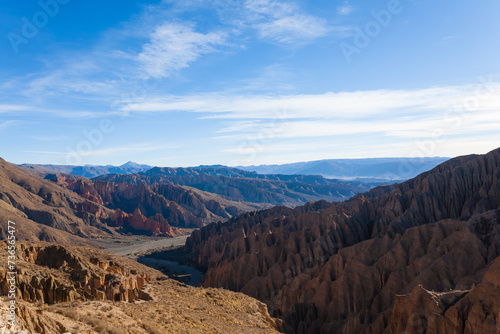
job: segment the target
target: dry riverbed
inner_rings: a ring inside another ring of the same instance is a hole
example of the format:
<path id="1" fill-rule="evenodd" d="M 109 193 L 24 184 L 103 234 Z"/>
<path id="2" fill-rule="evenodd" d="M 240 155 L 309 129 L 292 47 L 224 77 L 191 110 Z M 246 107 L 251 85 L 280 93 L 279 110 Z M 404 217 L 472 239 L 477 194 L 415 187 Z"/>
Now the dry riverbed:
<path id="1" fill-rule="evenodd" d="M 145 265 L 161 271 L 165 274 L 172 278 L 192 286 L 196 286 L 201 283 L 203 276 L 200 272 L 193 268 L 188 266 L 182 265 L 175 261 L 146 257 L 144 255 L 185 245 L 188 235 L 171 238 L 158 238 L 139 236 L 129 237 L 122 239 L 99 241 L 106 251 L 121 256 L 127 257 L 135 260 Z"/>

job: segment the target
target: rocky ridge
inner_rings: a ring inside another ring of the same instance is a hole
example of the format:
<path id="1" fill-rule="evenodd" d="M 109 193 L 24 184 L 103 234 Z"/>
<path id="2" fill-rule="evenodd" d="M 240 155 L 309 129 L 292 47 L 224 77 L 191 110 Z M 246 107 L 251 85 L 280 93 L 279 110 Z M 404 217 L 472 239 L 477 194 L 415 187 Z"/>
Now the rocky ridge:
<path id="1" fill-rule="evenodd" d="M 222 223 L 213 224 L 192 233 L 184 250 L 206 274 L 203 286 L 221 287 L 243 292 L 266 303 L 274 315 L 285 320 L 287 333 L 381 333 L 389 329 L 389 324 L 399 330 L 405 318 L 395 318 L 397 314 L 406 314 L 400 310 L 401 300 L 396 305 L 396 295 L 409 295 L 420 283 L 424 289 L 438 293 L 453 293 L 444 297 L 459 296 L 459 300 L 488 299 L 480 294 L 485 274 L 491 269 L 500 253 L 499 221 L 500 195 L 500 149 L 483 156 L 470 156 L 453 159 L 418 177 L 398 185 L 380 187 L 343 203 L 317 202 L 293 209 L 280 207 L 256 213 L 249 213 Z M 446 329 L 453 333 L 459 321 L 478 330 L 492 328 L 490 322 L 498 323 L 495 313 L 500 304 L 492 299 L 489 307 L 476 308 L 477 315 L 466 311 L 467 302 L 456 303 L 459 316 Z M 499 285 L 493 285 L 496 294 Z"/>
<path id="2" fill-rule="evenodd" d="M 141 297 L 141 290 L 143 286 L 152 280 L 163 276 L 160 273 L 142 266 L 133 261 L 120 259 L 109 254 L 83 247 L 62 246 L 46 244 L 32 244 L 18 243 L 18 265 L 17 286 L 17 294 L 20 299 L 30 302 L 40 302 L 48 304 L 77 300 L 97 300 L 132 301 Z M 1 268 L 0 275 L 0 291 L 6 296 L 8 289 L 7 274 L 5 270 Z M 2 268 L 7 268 L 7 264 L 3 263 Z M 7 247 L 4 241 L 4 248 Z"/>

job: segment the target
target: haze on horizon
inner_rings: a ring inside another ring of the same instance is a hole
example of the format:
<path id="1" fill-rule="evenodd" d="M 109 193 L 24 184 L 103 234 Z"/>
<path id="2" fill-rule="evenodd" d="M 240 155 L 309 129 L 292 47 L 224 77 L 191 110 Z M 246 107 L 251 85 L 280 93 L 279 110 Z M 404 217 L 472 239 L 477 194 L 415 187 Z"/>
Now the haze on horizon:
<path id="1" fill-rule="evenodd" d="M 228 166 L 270 164 L 340 158 L 447 156 L 485 153 L 500 146 L 500 65 L 497 60 L 500 49 L 494 34 L 500 30 L 500 2 L 491 0 L 476 3 L 445 0 L 438 3 L 409 0 L 369 1 L 347 1 L 204 0 L 123 1 L 119 4 L 57 0 L 44 0 L 28 3 L 0 2 L 0 127 L 1 157 L 13 163 L 120 165 L 128 161 L 159 166 L 187 166 L 221 164 Z"/>

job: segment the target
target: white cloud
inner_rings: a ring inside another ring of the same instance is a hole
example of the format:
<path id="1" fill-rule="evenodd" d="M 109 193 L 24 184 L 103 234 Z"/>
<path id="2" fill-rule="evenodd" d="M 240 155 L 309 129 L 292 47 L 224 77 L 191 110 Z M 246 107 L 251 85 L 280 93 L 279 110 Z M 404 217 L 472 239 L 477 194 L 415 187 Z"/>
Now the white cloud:
<path id="1" fill-rule="evenodd" d="M 354 7 L 349 5 L 342 5 L 344 6 L 339 6 L 337 9 L 338 14 L 343 15 L 347 15 L 351 13 L 354 9 Z"/>
<path id="2" fill-rule="evenodd" d="M 163 2 L 173 5 L 172 10 L 183 12 L 189 12 L 198 9 L 213 9 L 221 23 L 232 27 L 237 30 L 233 37 L 237 36 L 243 32 L 246 36 L 249 31 L 255 31 L 258 37 L 266 41 L 280 44 L 291 45 L 301 45 L 326 35 L 330 32 L 338 32 L 340 27 L 330 27 L 327 21 L 320 17 L 308 14 L 293 1 L 263 0 L 215 0 L 211 1 L 201 0 L 168 0 Z"/>
<path id="3" fill-rule="evenodd" d="M 152 99 L 139 103 L 132 103 L 126 106 L 128 111 L 141 113 L 156 112 L 181 111 L 207 113 L 211 118 L 232 119 L 272 119 L 280 115 L 289 119 L 321 119 L 325 118 L 336 119 L 358 119 L 376 116 L 381 116 L 385 118 L 421 115 L 426 117 L 434 116 L 440 111 L 444 114 L 448 110 L 458 110 L 467 109 L 472 110 L 476 113 L 480 110 L 498 110 L 500 106 L 500 83 L 490 82 L 487 89 L 479 85 L 455 86 L 408 90 L 379 90 L 300 95 L 267 96 L 263 95 L 229 95 L 222 93 L 215 93 L 199 95 L 173 96 Z"/>
<path id="4" fill-rule="evenodd" d="M 68 119 L 77 118 L 98 118 L 115 115 L 119 116 L 123 114 L 123 112 L 111 111 L 93 111 L 72 109 L 68 109 L 52 108 L 46 107 L 42 108 L 31 105 L 10 105 L 2 104 L 0 107 L 0 114 L 15 115 L 25 114 L 25 115 L 37 113 L 38 114 L 43 114 L 49 116 L 61 118 L 70 118 Z"/>
<path id="5" fill-rule="evenodd" d="M 78 101 L 78 105 L 94 106 L 99 103 L 108 105 L 113 108 L 138 92 L 144 91 L 144 79 L 151 77 L 159 79 L 169 77 L 174 73 L 188 67 L 205 55 L 218 52 L 222 46 L 236 47 L 239 51 L 251 34 L 256 32 L 259 37 L 272 42 L 294 45 L 305 43 L 327 34 L 330 28 L 335 30 L 339 27 L 329 27 L 324 19 L 307 14 L 296 5 L 286 2 L 262 0 L 232 1 L 221 0 L 216 2 L 222 9 L 238 12 L 239 23 L 222 24 L 217 28 L 202 32 L 191 22 L 181 21 L 182 11 L 169 12 L 170 5 L 149 6 L 138 16 L 124 23 L 121 28 L 109 30 L 85 54 L 77 54 L 66 51 L 46 61 L 50 65 L 46 69 L 0 83 L 2 94 L 9 98 L 17 95 L 16 103 L 32 104 L 37 106 L 60 105 L 60 101 Z M 215 5 L 202 0 L 193 0 L 183 5 L 184 11 L 193 10 L 190 6 L 202 5 L 206 8 Z M 71 115 L 63 111 L 60 113 L 73 117 L 85 117 L 88 113 L 76 111 Z M 147 94 L 152 95 L 148 88 Z"/>
<path id="6" fill-rule="evenodd" d="M 9 120 L 7 121 L 0 121 L 0 130 L 2 130 L 12 126 L 21 122 L 17 120 Z"/>
<path id="7" fill-rule="evenodd" d="M 257 30 L 258 34 L 262 39 L 290 45 L 298 45 L 306 43 L 327 35 L 329 31 L 334 30 L 330 27 L 325 19 L 308 14 L 304 12 L 297 6 L 292 3 L 281 2 L 274 0 L 247 0 L 245 3 L 246 14 L 245 15 L 246 24 Z"/>
<path id="8" fill-rule="evenodd" d="M 326 23 L 326 20 L 308 15 L 299 15 L 287 16 L 267 22 L 255 25 L 258 28 L 260 37 L 287 44 L 295 44 L 310 41 L 326 35 L 329 30 Z"/>
<path id="9" fill-rule="evenodd" d="M 274 141 L 273 145 L 254 145 L 239 147 L 227 147 L 225 152 L 237 154 L 248 154 L 249 152 L 268 153 L 272 151 L 286 151 L 297 143 L 289 144 L 291 140 L 329 140 L 350 141 L 354 138 L 377 138 L 376 141 L 387 140 L 409 143 L 413 141 L 426 140 L 437 135 L 447 138 L 468 135 L 476 138 L 486 133 L 491 133 L 500 128 L 500 83 L 489 82 L 488 86 L 478 85 L 455 86 L 408 90 L 383 90 L 329 93 L 313 95 L 296 95 L 274 96 L 252 95 L 229 95 L 218 93 L 190 96 L 170 96 L 128 106 L 133 113 L 152 113 L 176 111 L 199 113 L 205 118 L 224 120 L 213 139 L 228 143 Z"/>
<path id="10" fill-rule="evenodd" d="M 64 53 L 50 60 L 50 68 L 8 81 L 0 84 L 1 92 L 7 96 L 19 96 L 39 105 L 45 105 L 47 100 L 58 100 L 62 97 L 80 101 L 109 103 L 110 100 L 117 100 L 143 89 L 145 77 L 164 78 L 189 66 L 204 55 L 215 52 L 219 46 L 225 45 L 228 34 L 222 31 L 213 31 L 202 33 L 196 31 L 193 23 L 187 22 L 172 23 L 165 19 L 145 13 L 141 16 L 144 20 L 133 20 L 125 24 L 125 28 L 110 31 L 86 53 L 77 55 Z M 148 19 L 152 19 L 154 23 L 144 24 Z"/>
<path id="11" fill-rule="evenodd" d="M 150 76 L 157 78 L 161 78 L 169 76 L 173 72 L 188 67 L 190 63 L 198 59 L 201 55 L 216 52 L 216 47 L 225 43 L 227 36 L 224 32 L 210 32 L 206 34 L 195 32 L 191 26 L 172 23 L 166 23 L 154 29 L 156 30 L 151 34 L 149 42 L 143 45 L 142 52 L 138 55 L 137 59 L 142 69 Z"/>
<path id="12" fill-rule="evenodd" d="M 2 104 L 1 104 L 0 105 L 0 113 L 13 113 L 25 111 L 30 111 L 31 109 L 31 107 L 23 105 Z"/>

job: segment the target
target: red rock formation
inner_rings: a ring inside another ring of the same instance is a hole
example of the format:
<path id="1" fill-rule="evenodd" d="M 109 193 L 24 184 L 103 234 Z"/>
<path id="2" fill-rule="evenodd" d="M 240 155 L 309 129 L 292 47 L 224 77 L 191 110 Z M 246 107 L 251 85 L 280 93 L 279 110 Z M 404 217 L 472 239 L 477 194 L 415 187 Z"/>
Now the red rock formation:
<path id="1" fill-rule="evenodd" d="M 465 291 L 487 300 L 477 288 L 485 273 L 500 254 L 499 212 L 494 210 L 500 207 L 500 149 L 486 155 L 457 158 L 400 185 L 379 188 L 344 203 L 316 202 L 295 209 L 277 208 L 257 213 L 246 214 L 225 223 L 213 224 L 194 232 L 186 244 L 185 250 L 206 272 L 204 285 L 240 291 L 264 301 L 275 315 L 284 318 L 289 333 L 381 333 L 388 329 L 389 320 L 399 331 L 404 320 L 400 319 L 394 305 L 397 295 L 410 294 L 421 283 L 425 289 L 443 293 Z M 479 310 L 476 305 L 473 329 L 479 332 L 491 328 L 490 308 Z M 466 304 L 461 305 L 455 322 L 464 322 L 469 318 Z M 441 295 L 447 300 L 455 294 Z"/>
<path id="2" fill-rule="evenodd" d="M 150 233 L 154 235 L 160 235 L 173 236 L 173 232 L 168 222 L 164 219 L 162 215 L 158 214 L 152 217 L 146 218 L 137 207 L 133 214 L 129 214 L 125 213 L 119 209 L 115 211 L 113 215 L 110 218 L 113 226 L 122 227 L 133 230 L 138 231 L 144 231 Z"/>
<path id="3" fill-rule="evenodd" d="M 142 184 L 135 185 L 122 182 L 114 183 L 96 180 L 81 179 L 69 185 L 68 188 L 83 197 L 87 199 L 106 206 L 111 209 L 119 209 L 128 213 L 133 213 L 137 208 L 147 217 L 154 217 L 158 214 L 162 215 L 170 225 L 178 227 L 199 227 L 206 223 L 219 219 L 229 218 L 231 216 L 220 203 L 210 200 L 206 201 L 192 191 L 180 187 L 167 184 L 154 184 L 150 185 Z M 238 213 L 242 210 L 229 209 L 233 213 Z"/>

